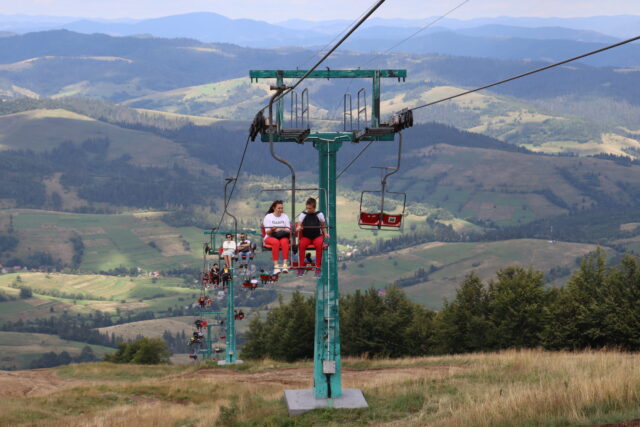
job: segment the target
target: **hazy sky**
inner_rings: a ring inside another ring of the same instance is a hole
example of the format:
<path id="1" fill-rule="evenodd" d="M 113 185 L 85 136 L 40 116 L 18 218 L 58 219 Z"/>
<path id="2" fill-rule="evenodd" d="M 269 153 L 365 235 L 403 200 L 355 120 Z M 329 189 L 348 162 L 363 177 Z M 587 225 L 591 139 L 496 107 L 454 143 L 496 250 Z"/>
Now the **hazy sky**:
<path id="1" fill-rule="evenodd" d="M 210 11 L 234 18 L 247 18 L 276 22 L 294 18 L 313 20 L 338 19 L 342 18 L 354 19 L 373 4 L 372 0 L 190 0 L 0 0 L 0 14 L 17 14 L 90 17 L 99 18 L 145 18 L 200 11 Z M 452 14 L 450 18 L 467 19 L 481 17 L 512 16 L 560 17 L 627 14 L 632 15 L 640 15 L 640 0 L 473 0 Z M 422 18 L 441 15 L 463 0 L 388 0 L 374 16 L 390 18 Z"/>

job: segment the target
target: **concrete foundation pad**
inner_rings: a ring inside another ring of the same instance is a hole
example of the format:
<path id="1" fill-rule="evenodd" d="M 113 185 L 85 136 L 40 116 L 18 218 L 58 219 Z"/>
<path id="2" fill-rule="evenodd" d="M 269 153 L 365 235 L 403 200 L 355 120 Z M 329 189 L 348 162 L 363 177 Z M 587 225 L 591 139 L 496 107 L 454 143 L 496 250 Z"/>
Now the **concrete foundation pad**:
<path id="1" fill-rule="evenodd" d="M 285 399 L 290 416 L 295 416 L 311 410 L 322 408 L 347 409 L 368 408 L 368 405 L 360 389 L 343 389 L 341 397 L 330 399 L 316 399 L 313 389 L 305 389 L 301 390 L 284 390 Z"/>
<path id="2" fill-rule="evenodd" d="M 225 360 L 220 360 L 216 363 L 219 365 L 224 365 L 241 364 L 245 362 L 242 360 L 237 360 L 233 362 L 229 363 Z"/>

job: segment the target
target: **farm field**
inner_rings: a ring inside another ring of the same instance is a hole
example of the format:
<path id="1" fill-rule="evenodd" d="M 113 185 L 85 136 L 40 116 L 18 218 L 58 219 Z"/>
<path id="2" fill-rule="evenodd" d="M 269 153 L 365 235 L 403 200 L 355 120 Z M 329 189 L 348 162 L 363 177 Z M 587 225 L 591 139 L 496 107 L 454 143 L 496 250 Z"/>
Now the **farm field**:
<path id="1" fill-rule="evenodd" d="M 633 354 L 611 351 L 589 352 L 546 352 L 538 350 L 510 351 L 505 352 L 387 360 L 343 359 L 343 386 L 361 389 L 369 405 L 369 409 L 347 410 L 317 410 L 292 418 L 288 417 L 282 390 L 310 388 L 313 368 L 309 362 L 285 363 L 266 361 L 249 362 L 237 368 L 219 367 L 205 364 L 145 366 L 98 363 L 75 365 L 36 371 L 0 372 L 0 425 L 39 424 L 72 426 L 104 424 L 203 425 L 287 425 L 291 426 L 332 425 L 472 426 L 516 425 L 585 426 L 627 421 L 639 418 L 640 360 Z"/>
<path id="2" fill-rule="evenodd" d="M 0 332 L 0 369 L 15 367 L 22 369 L 28 368 L 31 361 L 39 357 L 44 353 L 51 352 L 59 353 L 66 350 L 73 357 L 79 355 L 81 351 L 87 344 L 79 342 L 64 340 L 55 335 L 35 333 L 15 332 Z M 89 345 L 93 350 L 95 355 L 100 358 L 105 354 L 114 350 L 110 348 L 96 345 Z"/>
<path id="3" fill-rule="evenodd" d="M 75 236 L 80 236 L 85 247 L 79 271 L 98 272 L 123 266 L 128 268 L 138 267 L 146 271 L 174 268 L 194 267 L 200 263 L 202 243 L 206 239 L 201 230 L 194 227 L 186 227 L 176 228 L 169 226 L 160 220 L 161 213 L 154 212 L 118 214 L 81 214 L 34 210 L 2 210 L 0 214 L 0 225 L 6 227 L 11 216 L 20 244 L 14 254 L 20 258 L 38 251 L 48 252 L 69 264 L 73 256 L 73 247 L 69 239 Z"/>
<path id="4" fill-rule="evenodd" d="M 577 261 L 585 255 L 596 250 L 596 245 L 527 239 L 491 242 L 455 243 L 434 242 L 354 261 L 343 262 L 339 273 L 341 293 L 353 293 L 356 289 L 383 288 L 401 278 L 411 277 L 420 268 L 430 273 L 425 281 L 403 288 L 411 299 L 432 308 L 440 308 L 444 298 L 451 298 L 466 275 L 474 271 L 484 280 L 490 280 L 498 269 L 514 265 L 533 268 L 548 273 L 551 269 L 560 270 L 560 274 L 556 273 L 551 284 L 560 286 L 578 266 Z M 19 285 L 33 288 L 34 298 L 0 303 L 0 320 L 11 320 L 47 317 L 67 311 L 86 313 L 96 310 L 114 313 L 118 310 L 128 311 L 135 310 L 165 311 L 170 307 L 190 305 L 197 299 L 198 289 L 183 287 L 182 279 L 166 278 L 153 279 L 138 277 L 122 277 L 85 274 L 73 275 L 54 273 L 21 273 Z M 282 277 L 276 285 L 267 287 L 281 293 L 286 302 L 293 291 L 299 291 L 306 295 L 313 295 L 316 281 L 308 274 L 302 278 L 296 278 L 294 274 Z M 16 281 L 18 274 L 0 275 L 0 291 L 17 296 Z M 255 311 L 247 309 L 248 320 Z M 155 330 L 165 326 L 154 326 Z"/>
<path id="5" fill-rule="evenodd" d="M 55 306 L 64 303 L 62 307 L 74 311 L 87 313 L 96 310 L 114 313 L 118 310 L 139 310 L 164 311 L 170 307 L 187 305 L 195 301 L 197 290 L 178 286 L 183 280 L 160 278 L 154 283 L 152 278 L 140 278 L 93 275 L 72 275 L 57 273 L 23 273 L 21 274 L 9 274 L 0 276 L 0 290 L 8 293 L 16 290 L 14 286 L 22 286 L 31 288 L 36 298 L 0 303 L 9 306 L 20 304 L 12 310 L 14 315 L 6 314 L 0 318 L 10 320 L 22 316 L 23 306 L 35 312 L 26 311 L 25 315 L 31 317 L 40 313 L 39 317 L 49 317 L 50 307 L 54 305 L 54 312 L 61 312 Z M 41 306 L 44 310 L 34 311 Z M 21 281 L 16 283 L 18 275 Z"/>
<path id="6" fill-rule="evenodd" d="M 494 242 L 466 243 L 451 243 L 433 242 L 386 254 L 369 257 L 353 262 L 346 262 L 346 269 L 340 269 L 341 292 L 352 292 L 357 289 L 382 288 L 398 279 L 412 276 L 415 271 L 423 267 L 427 272 L 431 269 L 436 270 L 429 274 L 427 281 L 410 286 L 403 289 L 413 300 L 432 308 L 439 308 L 445 298 L 455 297 L 455 290 L 469 273 L 475 272 L 484 280 L 491 279 L 498 269 L 514 265 L 533 268 L 545 272 L 558 267 L 571 271 L 578 267 L 576 260 L 585 255 L 596 250 L 597 245 L 560 242 L 550 242 L 546 240 L 526 239 L 518 239 Z M 569 277 L 568 272 L 564 277 L 555 279 L 554 284 L 561 284 Z"/>

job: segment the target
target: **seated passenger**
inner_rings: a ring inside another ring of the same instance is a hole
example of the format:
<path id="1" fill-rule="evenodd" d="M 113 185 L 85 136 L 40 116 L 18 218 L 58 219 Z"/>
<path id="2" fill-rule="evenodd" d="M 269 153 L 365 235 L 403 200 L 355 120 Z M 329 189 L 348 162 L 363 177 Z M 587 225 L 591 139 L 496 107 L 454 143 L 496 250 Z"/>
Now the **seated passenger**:
<path id="1" fill-rule="evenodd" d="M 240 233 L 240 240 L 237 247 L 239 259 L 240 259 L 241 263 L 240 267 L 246 267 L 248 260 L 253 257 L 253 250 L 252 243 L 247 237 L 246 233 Z"/>
<path id="2" fill-rule="evenodd" d="M 226 239 L 223 243 L 222 249 L 223 249 L 222 255 L 223 255 L 225 263 L 225 268 L 232 268 L 232 257 L 235 255 L 237 246 L 235 240 L 234 242 L 232 234 L 227 234 Z"/>
<path id="3" fill-rule="evenodd" d="M 296 230 L 302 233 L 299 243 L 299 247 L 300 267 L 304 266 L 306 254 L 306 248 L 311 244 L 315 247 L 316 255 L 316 262 L 315 277 L 320 277 L 321 273 L 321 266 L 324 240 L 329 238 L 327 231 L 325 218 L 322 212 L 316 210 L 316 200 L 310 197 L 306 202 L 306 210 L 301 213 L 299 217 L 299 221 L 296 226 Z M 298 268 L 298 276 L 302 276 L 305 272 L 305 268 Z"/>
<path id="4" fill-rule="evenodd" d="M 265 232 L 264 244 L 272 247 L 272 257 L 274 264 L 274 274 L 281 273 L 288 273 L 289 263 L 289 255 L 291 228 L 290 219 L 284 212 L 283 203 L 281 200 L 277 200 L 272 203 L 263 221 Z M 283 263 L 279 265 L 279 254 L 280 250 L 282 254 Z"/>
<path id="5" fill-rule="evenodd" d="M 219 285 L 220 277 L 220 271 L 219 267 L 217 263 L 214 263 L 212 267 L 209 272 L 209 279 L 212 284 L 216 287 Z"/>

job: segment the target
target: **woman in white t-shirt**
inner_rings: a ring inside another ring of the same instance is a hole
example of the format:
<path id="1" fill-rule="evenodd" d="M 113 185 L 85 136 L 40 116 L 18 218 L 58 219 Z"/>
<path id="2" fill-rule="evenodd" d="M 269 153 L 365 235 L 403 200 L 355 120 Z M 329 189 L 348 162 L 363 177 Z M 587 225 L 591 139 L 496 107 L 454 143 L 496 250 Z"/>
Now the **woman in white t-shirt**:
<path id="1" fill-rule="evenodd" d="M 281 272 L 288 273 L 289 263 L 289 253 L 291 229 L 290 218 L 284 213 L 283 202 L 280 200 L 276 200 L 272 204 L 263 220 L 263 224 L 265 231 L 264 244 L 272 247 L 272 257 L 274 264 L 274 274 Z M 279 264 L 279 252 L 281 249 L 283 261 L 282 265 Z"/>
<path id="2" fill-rule="evenodd" d="M 233 239 L 233 236 L 230 234 L 226 234 L 226 239 L 223 243 L 223 250 L 222 255 L 224 256 L 225 266 L 227 268 L 232 268 L 231 258 L 235 255 L 236 247 L 236 243 Z"/>

